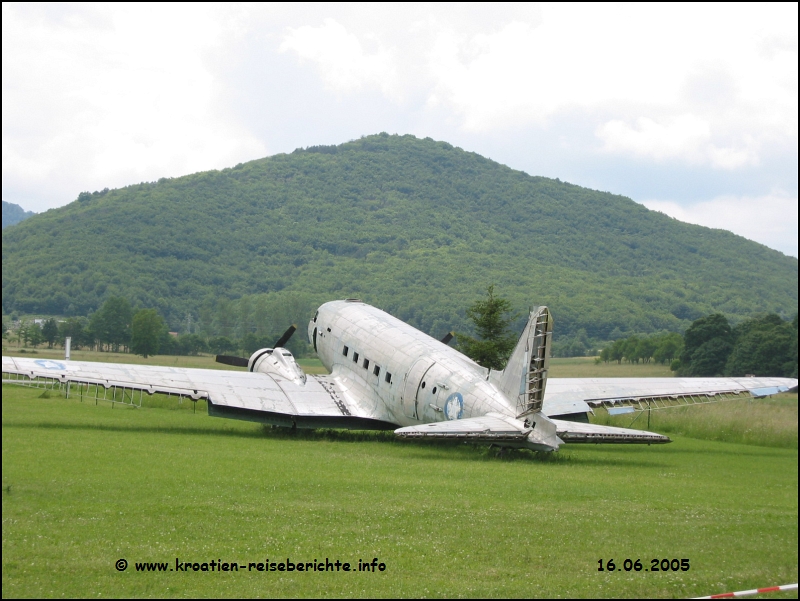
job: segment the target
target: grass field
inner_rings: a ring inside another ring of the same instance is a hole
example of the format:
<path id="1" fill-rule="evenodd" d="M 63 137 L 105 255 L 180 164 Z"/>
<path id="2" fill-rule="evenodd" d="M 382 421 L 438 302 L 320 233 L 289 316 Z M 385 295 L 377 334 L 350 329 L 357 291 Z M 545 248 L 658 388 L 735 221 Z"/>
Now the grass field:
<path id="1" fill-rule="evenodd" d="M 779 422 L 793 419 L 794 444 L 784 448 L 727 442 L 724 427 L 711 430 L 719 440 L 701 440 L 709 431 L 668 432 L 676 442 L 662 446 L 572 446 L 550 456 L 523 451 L 502 454 L 480 446 L 399 441 L 387 433 L 307 432 L 296 435 L 251 424 L 208 417 L 201 403 L 193 414 L 191 403 L 153 396 L 142 410 L 80 401 L 32 389 L 3 386 L 3 597 L 193 596 L 216 597 L 402 596 L 407 597 L 686 597 L 797 581 L 797 395 L 750 407 L 750 417 L 777 431 Z M 309 562 L 335 558 L 353 564 L 376 557 L 387 566 L 385 572 L 137 572 L 135 562 L 165 562 L 174 569 L 177 556 L 181 562 Z M 690 559 L 689 571 L 647 572 L 598 572 L 598 560 L 613 559 L 620 569 L 626 558 L 641 559 L 647 569 L 651 559 Z M 697 412 L 674 419 L 678 427 L 708 422 L 708 416 Z M 116 571 L 115 561 L 127 559 L 127 571 Z"/>

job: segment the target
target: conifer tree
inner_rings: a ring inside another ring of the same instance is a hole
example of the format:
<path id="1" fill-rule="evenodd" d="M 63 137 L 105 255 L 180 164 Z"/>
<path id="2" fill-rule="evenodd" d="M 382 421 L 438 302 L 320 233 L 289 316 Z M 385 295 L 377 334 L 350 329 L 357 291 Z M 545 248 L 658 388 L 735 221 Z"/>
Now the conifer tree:
<path id="1" fill-rule="evenodd" d="M 487 287 L 487 295 L 485 299 L 478 300 L 467 309 L 467 316 L 473 321 L 479 339 L 465 334 L 456 334 L 459 350 L 482 366 L 496 370 L 503 369 L 516 343 L 518 337 L 510 328 L 510 324 L 517 317 L 511 314 L 511 303 L 507 299 L 494 295 L 494 285 Z"/>

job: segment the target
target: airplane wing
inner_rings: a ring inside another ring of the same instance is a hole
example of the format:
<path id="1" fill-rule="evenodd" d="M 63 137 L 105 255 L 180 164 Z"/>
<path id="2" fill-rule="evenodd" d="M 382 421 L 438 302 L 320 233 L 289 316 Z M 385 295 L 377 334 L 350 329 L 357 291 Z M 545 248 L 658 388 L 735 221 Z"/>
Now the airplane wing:
<path id="1" fill-rule="evenodd" d="M 523 447 L 538 450 L 554 450 L 564 443 L 623 443 L 656 444 L 671 442 L 668 437 L 651 432 L 553 419 L 533 417 L 534 427 L 528 426 L 523 422 L 512 417 L 494 413 L 489 413 L 480 417 L 446 421 L 406 427 L 395 430 L 396 435 L 407 438 L 438 438 L 461 439 L 477 442 L 496 444 L 500 446 Z"/>
<path id="2" fill-rule="evenodd" d="M 194 400 L 204 399 L 208 401 L 209 415 L 239 419 L 283 426 L 311 428 L 394 429 L 397 425 L 382 420 L 373 407 L 366 406 L 335 379 L 329 376 L 308 376 L 305 385 L 300 385 L 279 376 L 249 372 L 139 365 L 22 358 L 2 356 L 3 382 L 14 378 L 32 379 L 39 378 L 56 380 L 62 384 L 97 386 L 107 390 L 112 388 L 151 394 L 161 393 L 185 396 Z"/>
<path id="3" fill-rule="evenodd" d="M 758 398 L 788 391 L 797 391 L 798 380 L 790 378 L 747 377 L 741 378 L 669 378 L 549 378 L 542 411 L 548 417 L 591 412 L 596 408 L 605 407 L 611 414 L 654 409 L 658 409 L 746 398 Z"/>

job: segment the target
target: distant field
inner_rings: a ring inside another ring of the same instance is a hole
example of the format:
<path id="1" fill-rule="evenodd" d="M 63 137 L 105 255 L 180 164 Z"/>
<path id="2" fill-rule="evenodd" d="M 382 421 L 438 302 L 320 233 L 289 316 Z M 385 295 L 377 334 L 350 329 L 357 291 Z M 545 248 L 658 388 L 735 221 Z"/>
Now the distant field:
<path id="1" fill-rule="evenodd" d="M 795 449 L 701 440 L 670 433 L 676 442 L 661 446 L 573 446 L 550 456 L 523 451 L 500 455 L 484 447 L 460 444 L 427 444 L 395 440 L 390 433 L 306 432 L 296 435 L 243 422 L 211 418 L 190 405 L 154 395 L 142 410 L 42 395 L 40 390 L 3 386 L 2 571 L 3 597 L 193 597 L 372 597 L 391 596 L 414 597 L 686 597 L 798 581 L 796 394 L 776 404 L 795 402 Z M 387 566 L 385 572 L 136 572 L 135 562 L 165 562 L 174 569 L 176 556 L 183 562 L 232 562 L 340 560 L 355 563 L 376 557 Z M 640 559 L 648 569 L 652 559 L 689 559 L 688 572 L 598 572 L 598 561 L 611 559 L 622 569 L 625 558 Z M 124 557 L 130 567 L 119 573 L 113 564 Z"/>
<path id="2" fill-rule="evenodd" d="M 615 362 L 607 363 L 595 363 L 595 357 L 576 357 L 572 358 L 554 358 L 550 360 L 550 367 L 549 376 L 562 378 L 579 377 L 673 377 L 674 373 L 670 370 L 668 365 L 661 365 L 656 363 L 638 364 L 623 363 L 619 365 Z"/>
<path id="3" fill-rule="evenodd" d="M 657 364 L 601 363 L 596 365 L 594 357 L 551 358 L 549 375 L 553 377 L 673 377 L 669 367 Z M 216 369 L 240 369 L 215 362 L 213 355 L 186 356 L 158 355 L 145 359 L 133 354 L 89 351 L 71 351 L 72 360 L 123 363 L 128 363 Z M 24 349 L 3 346 L 3 355 L 61 359 L 65 356 L 63 349 Z M 308 374 L 328 373 L 317 358 L 305 358 L 297 361 Z"/>

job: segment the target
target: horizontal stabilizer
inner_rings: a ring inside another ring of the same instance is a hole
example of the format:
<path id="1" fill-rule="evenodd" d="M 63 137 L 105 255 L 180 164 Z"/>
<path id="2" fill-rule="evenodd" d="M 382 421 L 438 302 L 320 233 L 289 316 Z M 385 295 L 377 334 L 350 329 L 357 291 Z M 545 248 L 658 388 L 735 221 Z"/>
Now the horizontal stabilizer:
<path id="1" fill-rule="evenodd" d="M 493 413 L 490 413 L 480 417 L 439 422 L 406 427 L 395 430 L 395 434 L 402 437 L 411 438 L 459 438 L 491 442 L 508 441 L 524 441 L 532 429 L 519 420 Z"/>
<path id="2" fill-rule="evenodd" d="M 671 442 L 668 437 L 658 434 L 646 431 L 559 420 L 549 419 L 556 425 L 558 437 L 565 443 L 604 443 L 647 444 L 661 444 Z"/>

